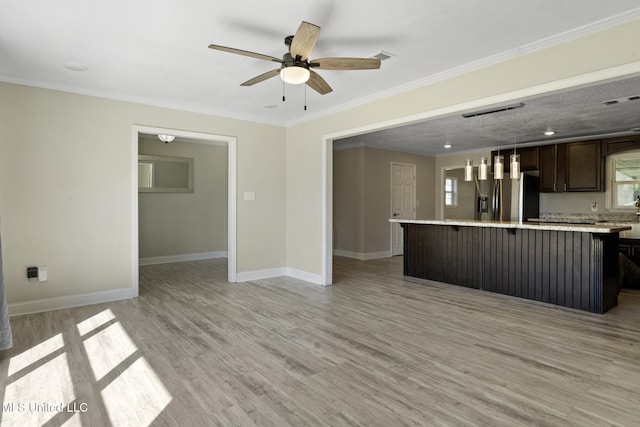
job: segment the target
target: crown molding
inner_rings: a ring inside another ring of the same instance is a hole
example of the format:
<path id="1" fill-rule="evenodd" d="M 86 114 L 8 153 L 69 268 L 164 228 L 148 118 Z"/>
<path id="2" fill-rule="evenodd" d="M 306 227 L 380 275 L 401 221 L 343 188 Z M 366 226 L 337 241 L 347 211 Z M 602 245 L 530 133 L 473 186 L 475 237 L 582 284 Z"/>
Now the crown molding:
<path id="1" fill-rule="evenodd" d="M 274 126 L 283 127 L 283 123 L 276 120 L 268 120 L 262 116 L 247 114 L 229 115 L 227 111 L 214 108 L 204 108 L 187 103 L 171 102 L 145 97 L 141 97 L 105 91 L 74 87 L 66 85 L 57 84 L 46 82 L 26 80 L 2 75 L 0 75 L 0 83 L 5 83 L 56 91 L 100 98 L 131 103 L 154 107 L 169 109 L 218 117 L 232 120 L 245 121 Z"/>
<path id="2" fill-rule="evenodd" d="M 286 122 L 287 127 L 297 125 L 351 109 L 370 103 L 443 81 L 525 55 L 552 47 L 640 19 L 640 7 L 616 15 L 533 42 L 474 61 L 398 86 L 330 108 L 309 114 L 303 118 Z"/>
<path id="3" fill-rule="evenodd" d="M 338 105 L 311 113 L 307 112 L 302 118 L 285 121 L 254 114 L 238 114 L 230 115 L 228 111 L 218 108 L 209 108 L 184 102 L 170 102 L 154 98 L 134 96 L 125 94 L 99 90 L 95 90 L 39 81 L 35 81 L 0 75 L 0 82 L 65 92 L 151 106 L 201 114 L 210 115 L 233 120 L 248 121 L 272 126 L 287 127 L 298 125 L 397 95 L 503 62 L 527 54 L 542 50 L 640 19 L 640 7 L 597 21 L 499 53 L 427 76 L 423 78 Z"/>

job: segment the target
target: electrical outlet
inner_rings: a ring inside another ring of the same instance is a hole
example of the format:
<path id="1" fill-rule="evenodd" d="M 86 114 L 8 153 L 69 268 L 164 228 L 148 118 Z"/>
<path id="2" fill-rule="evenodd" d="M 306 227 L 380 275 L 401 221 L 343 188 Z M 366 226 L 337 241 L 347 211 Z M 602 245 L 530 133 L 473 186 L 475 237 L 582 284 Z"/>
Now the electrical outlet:
<path id="1" fill-rule="evenodd" d="M 591 205 L 591 211 L 594 212 L 598 211 L 598 203 L 596 202 L 592 202 Z"/>
<path id="2" fill-rule="evenodd" d="M 27 268 L 27 277 L 29 281 L 47 282 L 48 278 L 48 266 L 31 266 Z"/>
<path id="3" fill-rule="evenodd" d="M 32 266 L 28 267 L 27 266 L 27 270 L 26 274 L 28 279 L 31 279 L 38 278 L 38 267 Z"/>

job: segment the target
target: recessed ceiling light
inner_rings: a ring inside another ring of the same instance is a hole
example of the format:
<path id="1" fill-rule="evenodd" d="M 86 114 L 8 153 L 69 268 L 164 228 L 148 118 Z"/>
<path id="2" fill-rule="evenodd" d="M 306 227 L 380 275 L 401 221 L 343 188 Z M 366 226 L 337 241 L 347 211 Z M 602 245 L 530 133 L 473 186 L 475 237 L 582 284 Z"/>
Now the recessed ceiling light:
<path id="1" fill-rule="evenodd" d="M 448 143 L 444 145 L 445 150 L 446 149 L 448 149 L 452 148 L 452 145 Z"/>
<path id="2" fill-rule="evenodd" d="M 83 72 L 88 71 L 88 67 L 80 64 L 74 63 L 66 63 L 68 64 L 63 64 L 64 67 L 69 70 L 79 72 Z"/>
<path id="3" fill-rule="evenodd" d="M 276 104 L 266 104 L 262 106 L 266 109 L 274 109 L 278 107 L 278 105 Z"/>
<path id="4" fill-rule="evenodd" d="M 556 132 L 552 130 L 548 130 L 544 132 L 544 135 L 549 136 L 551 136 L 555 134 Z"/>

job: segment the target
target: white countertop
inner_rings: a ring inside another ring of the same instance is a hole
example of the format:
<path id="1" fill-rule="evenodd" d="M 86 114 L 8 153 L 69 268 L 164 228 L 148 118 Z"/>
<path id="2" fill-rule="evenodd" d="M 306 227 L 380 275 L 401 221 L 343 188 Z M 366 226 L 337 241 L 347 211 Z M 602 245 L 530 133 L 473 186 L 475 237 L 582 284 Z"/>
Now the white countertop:
<path id="1" fill-rule="evenodd" d="M 594 233 L 612 233 L 623 232 L 629 230 L 633 230 L 632 224 L 577 224 L 555 223 L 523 223 L 519 222 L 503 221 L 457 220 L 421 220 L 399 219 L 389 219 L 389 222 L 414 224 L 437 225 L 462 226 L 481 227 L 519 229 L 528 229 L 554 231 L 568 231 Z"/>

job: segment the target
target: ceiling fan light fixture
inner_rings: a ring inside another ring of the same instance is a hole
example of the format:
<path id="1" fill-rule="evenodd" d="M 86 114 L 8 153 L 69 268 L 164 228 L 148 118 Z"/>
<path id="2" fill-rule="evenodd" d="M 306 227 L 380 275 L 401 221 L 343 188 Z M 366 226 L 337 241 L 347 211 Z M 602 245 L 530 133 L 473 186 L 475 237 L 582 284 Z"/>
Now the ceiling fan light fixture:
<path id="1" fill-rule="evenodd" d="M 306 68 L 298 66 L 288 66 L 290 67 L 285 67 L 280 70 L 280 75 L 282 80 L 287 83 L 292 84 L 301 84 L 305 83 L 309 80 L 310 76 L 310 71 Z"/>

